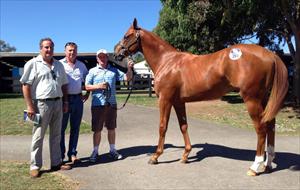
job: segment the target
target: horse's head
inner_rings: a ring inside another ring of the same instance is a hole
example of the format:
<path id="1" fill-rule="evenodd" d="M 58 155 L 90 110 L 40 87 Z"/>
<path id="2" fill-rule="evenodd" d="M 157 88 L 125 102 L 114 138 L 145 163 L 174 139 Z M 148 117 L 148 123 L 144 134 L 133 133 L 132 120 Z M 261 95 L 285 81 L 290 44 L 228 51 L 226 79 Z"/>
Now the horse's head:
<path id="1" fill-rule="evenodd" d="M 140 50 L 140 29 L 137 25 L 137 21 L 135 18 L 132 25 L 125 34 L 123 38 L 120 42 L 115 45 L 114 50 L 114 56 L 116 60 L 121 61 L 126 57 L 134 54 Z"/>

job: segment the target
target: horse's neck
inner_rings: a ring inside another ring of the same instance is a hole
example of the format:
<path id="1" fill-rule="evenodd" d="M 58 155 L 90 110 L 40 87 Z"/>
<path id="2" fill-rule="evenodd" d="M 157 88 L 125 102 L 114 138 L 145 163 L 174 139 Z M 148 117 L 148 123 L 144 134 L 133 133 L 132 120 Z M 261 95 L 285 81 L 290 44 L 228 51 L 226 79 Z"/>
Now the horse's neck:
<path id="1" fill-rule="evenodd" d="M 172 52 L 176 52 L 177 50 L 172 46 L 157 36 L 152 33 L 148 31 L 142 30 L 141 37 L 141 44 L 143 52 L 143 54 L 146 60 L 154 74 L 156 73 L 157 69 L 160 65 L 161 64 L 163 64 L 163 60 L 162 57 L 167 53 Z"/>

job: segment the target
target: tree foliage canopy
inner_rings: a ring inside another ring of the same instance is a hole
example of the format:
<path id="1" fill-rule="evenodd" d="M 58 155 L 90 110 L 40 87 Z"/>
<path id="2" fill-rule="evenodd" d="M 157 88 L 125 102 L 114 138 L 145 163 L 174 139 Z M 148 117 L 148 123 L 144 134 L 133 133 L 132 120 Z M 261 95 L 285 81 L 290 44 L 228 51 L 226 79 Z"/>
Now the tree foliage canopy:
<path id="1" fill-rule="evenodd" d="M 247 38 L 256 37 L 260 45 L 268 47 L 273 50 L 279 50 L 279 43 L 285 39 L 290 41 L 291 37 L 295 35 L 287 21 L 282 5 L 284 5 L 289 17 L 293 18 L 295 24 L 300 24 L 299 19 L 299 8 L 300 4 L 298 0 L 234 0 L 216 0 L 212 1 L 206 0 L 161 0 L 163 7 L 160 13 L 160 20 L 154 32 L 176 47 L 181 50 L 188 51 L 199 54 L 213 52 L 224 48 L 229 45 L 243 42 Z"/>

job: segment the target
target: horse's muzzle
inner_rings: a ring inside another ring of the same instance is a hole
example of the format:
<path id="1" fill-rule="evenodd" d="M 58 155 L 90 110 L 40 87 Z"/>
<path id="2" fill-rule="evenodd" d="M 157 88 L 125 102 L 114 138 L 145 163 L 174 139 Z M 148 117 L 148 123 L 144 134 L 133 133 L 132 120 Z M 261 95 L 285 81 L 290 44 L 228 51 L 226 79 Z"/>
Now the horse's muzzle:
<path id="1" fill-rule="evenodd" d="M 113 56 L 115 60 L 120 62 L 126 57 L 122 54 L 114 54 Z"/>

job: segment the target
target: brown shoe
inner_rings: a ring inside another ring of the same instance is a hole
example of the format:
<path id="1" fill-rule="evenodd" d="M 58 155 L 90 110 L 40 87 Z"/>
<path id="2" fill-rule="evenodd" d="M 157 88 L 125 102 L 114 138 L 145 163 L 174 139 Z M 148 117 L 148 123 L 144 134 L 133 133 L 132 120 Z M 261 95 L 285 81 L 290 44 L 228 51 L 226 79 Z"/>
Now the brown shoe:
<path id="1" fill-rule="evenodd" d="M 51 166 L 51 171 L 66 170 L 70 170 L 72 167 L 69 165 L 65 164 L 61 164 L 57 166 Z"/>
<path id="2" fill-rule="evenodd" d="M 61 170 L 69 170 L 73 168 L 71 166 L 66 164 L 62 164 L 60 167 Z"/>
<path id="3" fill-rule="evenodd" d="M 32 178 L 36 178 L 39 177 L 39 170 L 37 169 L 32 169 L 34 170 L 30 170 L 30 175 Z"/>

